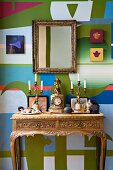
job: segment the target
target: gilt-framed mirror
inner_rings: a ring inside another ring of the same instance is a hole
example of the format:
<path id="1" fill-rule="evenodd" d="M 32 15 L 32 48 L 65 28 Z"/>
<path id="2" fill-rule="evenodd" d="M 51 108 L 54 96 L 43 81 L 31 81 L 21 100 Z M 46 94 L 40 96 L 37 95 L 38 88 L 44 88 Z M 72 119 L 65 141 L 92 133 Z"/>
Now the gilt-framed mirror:
<path id="1" fill-rule="evenodd" d="M 76 21 L 70 20 L 59 20 L 47 21 L 37 20 L 33 20 L 32 23 L 32 41 L 33 47 L 32 45 L 33 51 L 33 72 L 36 73 L 75 73 L 77 72 L 76 59 Z"/>

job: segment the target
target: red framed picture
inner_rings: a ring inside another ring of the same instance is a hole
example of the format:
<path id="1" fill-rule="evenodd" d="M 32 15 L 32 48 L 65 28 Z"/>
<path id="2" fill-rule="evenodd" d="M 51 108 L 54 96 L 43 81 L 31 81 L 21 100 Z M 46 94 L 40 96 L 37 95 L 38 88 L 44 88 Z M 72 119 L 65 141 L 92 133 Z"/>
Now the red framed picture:
<path id="1" fill-rule="evenodd" d="M 48 107 L 48 97 L 46 96 L 39 96 L 38 99 L 38 103 L 41 109 L 41 111 L 47 111 Z M 35 103 L 35 98 L 37 97 L 33 96 L 28 96 L 28 107 L 32 108 L 34 101 Z"/>
<path id="2" fill-rule="evenodd" d="M 90 42 L 93 43 L 98 43 L 99 44 L 104 42 L 104 31 L 102 30 L 97 30 L 99 29 L 95 30 L 91 30 L 90 33 Z"/>

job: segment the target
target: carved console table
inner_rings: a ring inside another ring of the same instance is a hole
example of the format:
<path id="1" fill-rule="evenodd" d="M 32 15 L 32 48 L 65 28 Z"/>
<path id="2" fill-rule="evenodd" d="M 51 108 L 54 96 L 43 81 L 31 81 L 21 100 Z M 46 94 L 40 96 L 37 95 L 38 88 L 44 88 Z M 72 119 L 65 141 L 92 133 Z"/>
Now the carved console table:
<path id="1" fill-rule="evenodd" d="M 97 170 L 104 170 L 105 168 L 106 147 L 106 136 L 103 131 L 103 121 L 104 117 L 102 113 L 98 114 L 56 114 L 44 113 L 42 114 L 32 115 L 28 115 L 14 114 L 12 117 L 12 123 L 13 129 L 10 138 L 10 144 L 11 154 L 12 158 L 13 170 L 21 170 L 21 162 L 20 147 L 19 143 L 20 137 L 25 136 L 33 136 L 37 134 L 50 135 L 56 135 L 60 136 L 74 134 L 78 133 L 84 135 L 91 135 L 96 136 L 97 141 L 97 147 L 96 151 L 97 155 Z"/>

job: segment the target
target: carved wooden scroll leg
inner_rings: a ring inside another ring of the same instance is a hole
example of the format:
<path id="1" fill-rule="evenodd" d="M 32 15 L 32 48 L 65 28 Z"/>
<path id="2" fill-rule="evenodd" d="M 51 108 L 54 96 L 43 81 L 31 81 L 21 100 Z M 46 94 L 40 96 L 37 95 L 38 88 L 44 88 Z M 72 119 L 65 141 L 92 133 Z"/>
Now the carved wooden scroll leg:
<path id="1" fill-rule="evenodd" d="M 15 145 L 16 139 L 18 136 L 17 137 L 16 132 L 14 133 L 15 132 L 11 133 L 10 140 L 10 147 L 12 160 L 13 170 L 17 170 L 16 158 Z"/>
<path id="2" fill-rule="evenodd" d="M 16 140 L 16 150 L 17 156 L 18 166 L 18 170 L 21 170 L 21 156 L 20 143 L 20 135 Z"/>
<path id="3" fill-rule="evenodd" d="M 100 170 L 100 161 L 101 147 L 101 141 L 100 137 L 96 136 L 96 158 L 97 170 Z"/>
<path id="4" fill-rule="evenodd" d="M 99 170 L 105 170 L 105 166 L 106 152 L 106 145 L 107 147 L 106 139 L 106 135 L 103 133 L 101 137 L 101 163 L 100 161 L 101 166 L 100 164 L 101 169 Z"/>

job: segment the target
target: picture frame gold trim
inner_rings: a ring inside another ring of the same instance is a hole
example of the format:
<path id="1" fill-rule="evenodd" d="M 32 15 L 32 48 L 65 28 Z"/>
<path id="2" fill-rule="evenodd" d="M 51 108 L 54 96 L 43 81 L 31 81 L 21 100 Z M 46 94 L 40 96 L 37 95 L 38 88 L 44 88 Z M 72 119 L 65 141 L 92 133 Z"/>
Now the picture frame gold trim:
<path id="1" fill-rule="evenodd" d="M 50 21 L 44 20 L 46 21 L 42 20 L 33 20 L 32 23 L 32 44 L 33 58 L 32 56 L 33 62 L 33 72 L 36 73 L 75 73 L 77 72 L 77 68 L 76 53 L 76 25 L 77 25 L 75 20 L 56 20 Z M 39 68 L 39 46 L 38 42 L 39 38 L 39 32 L 38 34 L 40 24 L 42 26 L 71 26 L 71 67 L 67 68 L 53 68 L 47 67 L 43 68 Z"/>

